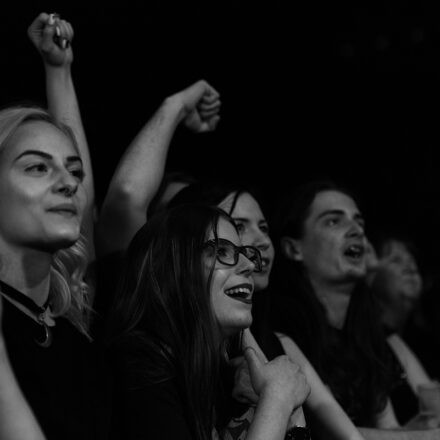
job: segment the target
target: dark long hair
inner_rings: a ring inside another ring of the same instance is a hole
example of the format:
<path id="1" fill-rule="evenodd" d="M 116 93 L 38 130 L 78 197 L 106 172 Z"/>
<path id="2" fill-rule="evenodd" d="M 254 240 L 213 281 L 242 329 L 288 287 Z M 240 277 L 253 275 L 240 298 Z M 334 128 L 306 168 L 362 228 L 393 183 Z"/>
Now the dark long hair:
<path id="1" fill-rule="evenodd" d="M 304 225 L 310 213 L 312 203 L 318 193 L 331 190 L 341 192 L 353 198 L 350 192 L 332 182 L 322 181 L 304 184 L 285 197 L 274 221 L 275 225 L 277 256 L 272 275 L 272 286 L 275 294 L 282 295 L 275 311 L 273 323 L 275 328 L 291 337 L 296 341 L 314 366 L 320 376 L 329 386 L 343 408 L 355 422 L 370 425 L 374 424 L 374 416 L 384 409 L 389 391 L 394 380 L 394 367 L 379 322 L 375 300 L 364 282 L 359 282 L 352 293 L 342 334 L 331 328 L 328 323 L 325 309 L 315 294 L 310 280 L 302 263 L 290 260 L 285 256 L 280 248 L 281 237 L 286 236 L 299 239 L 304 236 Z"/>
<path id="2" fill-rule="evenodd" d="M 264 211 L 264 199 L 257 188 L 237 182 L 231 182 L 212 180 L 207 180 L 203 182 L 198 182 L 190 185 L 181 190 L 169 203 L 170 207 L 177 206 L 188 203 L 200 203 L 212 206 L 217 206 L 228 197 L 232 196 L 231 203 L 228 207 L 227 214 L 231 216 L 241 195 L 248 194 L 256 200 L 260 207 Z M 280 353 L 274 351 L 274 339 L 277 343 L 277 338 L 270 336 L 274 333 L 270 330 L 269 320 L 270 297 L 264 291 L 255 293 L 252 311 L 253 319 L 251 329 L 254 336 L 265 353 L 271 359 Z M 241 340 L 240 335 L 229 339 L 229 350 L 232 357 L 241 350 Z M 278 343 L 275 348 L 278 350 Z M 281 352 L 281 345 L 279 349 Z"/>
<path id="3" fill-rule="evenodd" d="M 201 440 L 210 439 L 214 420 L 214 407 L 219 381 L 219 370 L 222 360 L 220 347 L 221 343 L 217 325 L 213 315 L 210 299 L 210 289 L 212 269 L 207 281 L 203 271 L 202 250 L 210 229 L 217 235 L 217 226 L 220 216 L 232 221 L 220 210 L 206 206 L 182 205 L 158 214 L 137 233 L 129 248 L 117 298 L 110 315 L 109 324 L 110 339 L 116 349 L 131 350 L 134 360 L 129 366 L 137 379 L 133 386 L 152 384 L 173 378 L 178 384 L 183 400 L 189 425 L 195 439 Z"/>
<path id="4" fill-rule="evenodd" d="M 259 203 L 261 208 L 265 208 L 261 204 L 262 198 L 257 189 L 240 183 L 228 182 L 224 182 L 212 180 L 205 180 L 207 181 L 192 183 L 178 192 L 171 200 L 169 204 L 170 207 L 191 203 L 199 203 L 211 206 L 217 206 L 228 196 L 233 195 L 231 206 L 226 214 L 231 215 L 235 208 L 237 201 L 242 194 L 247 193 L 251 195 Z"/>

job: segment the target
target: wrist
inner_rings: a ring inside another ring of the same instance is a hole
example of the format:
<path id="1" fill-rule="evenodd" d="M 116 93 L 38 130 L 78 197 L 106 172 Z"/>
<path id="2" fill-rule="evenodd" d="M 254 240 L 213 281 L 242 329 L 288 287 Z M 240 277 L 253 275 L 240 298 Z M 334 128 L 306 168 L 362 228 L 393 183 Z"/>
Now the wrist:
<path id="1" fill-rule="evenodd" d="M 284 413 L 287 417 L 291 416 L 291 415 L 295 408 L 291 399 L 286 396 L 279 390 L 266 389 L 260 394 L 260 399 L 270 402 L 271 406 L 276 407 L 278 411 Z"/>
<path id="2" fill-rule="evenodd" d="M 66 81 L 71 79 L 71 64 L 55 65 L 54 65 L 44 62 L 44 66 L 46 74 L 46 76 L 51 77 L 55 79 L 62 80 Z"/>
<path id="3" fill-rule="evenodd" d="M 165 110 L 166 114 L 167 114 L 173 118 L 175 118 L 177 124 L 179 124 L 185 117 L 187 113 L 185 106 L 179 96 L 179 93 L 168 97 L 164 100 L 162 106 Z"/>

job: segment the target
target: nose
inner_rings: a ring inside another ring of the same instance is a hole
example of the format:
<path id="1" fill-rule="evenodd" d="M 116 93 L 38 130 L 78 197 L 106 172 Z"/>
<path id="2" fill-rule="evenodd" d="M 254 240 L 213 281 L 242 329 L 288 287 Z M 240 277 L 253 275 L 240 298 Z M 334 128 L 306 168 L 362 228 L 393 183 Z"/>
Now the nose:
<path id="1" fill-rule="evenodd" d="M 268 235 L 260 231 L 256 231 L 253 237 L 253 239 L 251 243 L 248 244 L 255 247 L 258 249 L 262 252 L 266 251 L 270 246 L 272 242 Z"/>
<path id="2" fill-rule="evenodd" d="M 349 228 L 347 234 L 349 237 L 353 237 L 360 238 L 364 237 L 365 235 L 364 227 L 360 224 L 358 222 L 356 219 L 351 219 L 350 222 Z"/>
<path id="3" fill-rule="evenodd" d="M 237 273 L 248 276 L 249 275 L 255 270 L 255 264 L 245 256 L 241 253 L 239 256 L 239 261 L 236 267 Z"/>
<path id="4" fill-rule="evenodd" d="M 66 170 L 61 170 L 58 178 L 54 186 L 54 191 L 58 193 L 62 194 L 66 197 L 72 197 L 77 192 L 78 188 L 78 180 L 74 178 L 71 173 Z"/>
<path id="5" fill-rule="evenodd" d="M 410 259 L 409 259 L 405 262 L 404 269 L 404 273 L 412 275 L 418 273 L 418 269 L 416 264 L 414 260 Z"/>

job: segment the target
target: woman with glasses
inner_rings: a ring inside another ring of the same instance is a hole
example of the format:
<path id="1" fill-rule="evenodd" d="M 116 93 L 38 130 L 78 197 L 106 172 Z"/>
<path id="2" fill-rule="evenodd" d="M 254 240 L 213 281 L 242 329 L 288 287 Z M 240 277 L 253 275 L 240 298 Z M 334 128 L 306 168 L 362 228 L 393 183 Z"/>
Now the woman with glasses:
<path id="1" fill-rule="evenodd" d="M 252 319 L 251 311 L 254 286 L 252 275 L 255 270 L 261 270 L 261 257 L 257 248 L 242 246 L 234 223 L 224 212 L 210 207 L 185 205 L 170 210 L 156 216 L 136 234 L 129 248 L 117 298 L 110 314 L 109 327 L 114 357 L 118 370 L 118 406 L 115 410 L 114 427 L 115 438 L 132 439 L 188 439 L 196 440 L 216 438 L 222 434 L 227 418 L 223 411 L 228 387 L 221 379 L 221 371 L 228 359 L 228 339 L 250 326 Z M 250 347 L 245 352 L 255 392 L 260 396 L 254 419 L 247 434 L 247 439 L 283 439 L 293 410 L 301 404 L 309 392 L 305 379 L 296 366 L 285 357 L 279 357 L 265 364 Z"/>

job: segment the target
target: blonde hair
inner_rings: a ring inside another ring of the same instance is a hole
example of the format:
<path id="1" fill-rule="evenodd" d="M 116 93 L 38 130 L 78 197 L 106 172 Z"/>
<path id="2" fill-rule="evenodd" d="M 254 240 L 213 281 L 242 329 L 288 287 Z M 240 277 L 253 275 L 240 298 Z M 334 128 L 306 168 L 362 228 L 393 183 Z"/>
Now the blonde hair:
<path id="1" fill-rule="evenodd" d="M 52 311 L 55 316 L 65 316 L 78 330 L 89 338 L 88 330 L 91 310 L 91 300 L 90 289 L 84 280 L 89 262 L 86 238 L 81 234 L 79 239 L 69 248 L 59 250 L 54 254 L 50 272 L 51 283 L 49 295 Z M 9 141 L 19 128 L 25 123 L 35 121 L 42 121 L 52 125 L 57 128 L 69 138 L 78 151 L 77 143 L 72 130 L 66 125 L 56 120 L 45 110 L 39 107 L 16 107 L 4 108 L 0 113 L 0 154 L 7 145 Z"/>

